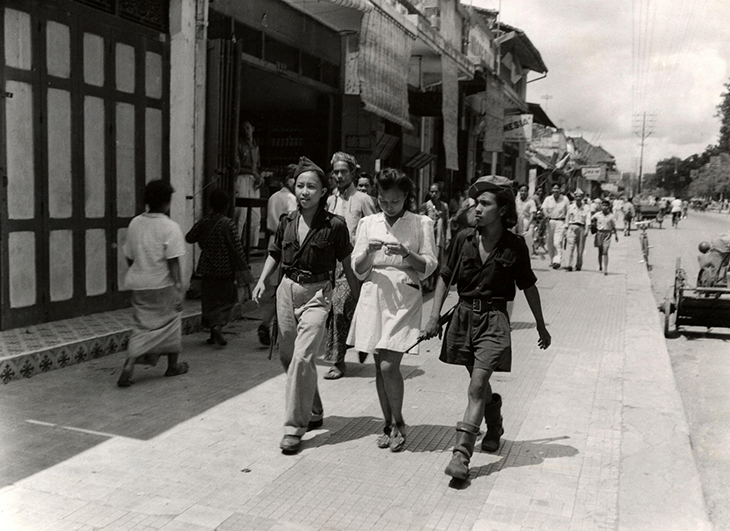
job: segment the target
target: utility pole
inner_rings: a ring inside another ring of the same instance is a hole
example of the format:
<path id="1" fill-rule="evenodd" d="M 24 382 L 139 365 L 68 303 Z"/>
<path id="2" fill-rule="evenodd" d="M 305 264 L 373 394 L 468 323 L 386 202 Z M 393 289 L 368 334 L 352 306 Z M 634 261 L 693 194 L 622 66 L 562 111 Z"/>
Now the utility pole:
<path id="1" fill-rule="evenodd" d="M 545 107 L 544 109 L 546 113 L 547 111 L 548 103 L 550 99 L 553 99 L 553 95 L 547 94 L 545 94 L 541 96 L 541 99 L 545 100 Z"/>
<path id="2" fill-rule="evenodd" d="M 643 166 L 643 157 L 646 140 L 653 132 L 652 128 L 653 126 L 652 120 L 653 118 L 650 114 L 650 122 L 647 129 L 647 113 L 643 112 L 641 120 L 641 129 L 634 132 L 640 138 L 640 157 L 639 164 L 638 187 L 637 193 L 641 193 L 642 186 Z"/>

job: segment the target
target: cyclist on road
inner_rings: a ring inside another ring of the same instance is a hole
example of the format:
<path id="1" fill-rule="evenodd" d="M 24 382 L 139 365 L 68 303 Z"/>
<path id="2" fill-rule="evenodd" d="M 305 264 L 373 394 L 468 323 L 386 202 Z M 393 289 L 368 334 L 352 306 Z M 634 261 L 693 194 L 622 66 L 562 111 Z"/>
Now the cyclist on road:
<path id="1" fill-rule="evenodd" d="M 672 201 L 671 205 L 672 221 L 672 225 L 676 228 L 680 219 L 682 215 L 682 199 L 676 198 Z"/>

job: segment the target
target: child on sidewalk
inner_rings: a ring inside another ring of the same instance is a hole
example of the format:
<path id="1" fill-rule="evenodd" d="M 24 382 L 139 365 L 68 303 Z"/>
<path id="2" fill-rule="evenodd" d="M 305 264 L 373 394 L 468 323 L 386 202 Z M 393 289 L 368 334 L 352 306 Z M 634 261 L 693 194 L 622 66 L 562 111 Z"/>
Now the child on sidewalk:
<path id="1" fill-rule="evenodd" d="M 611 235 L 615 237 L 616 242 L 618 242 L 618 237 L 616 229 L 616 220 L 614 215 L 611 211 L 611 206 L 609 201 L 604 199 L 601 204 L 601 210 L 592 216 L 592 223 L 595 224 L 597 231 L 595 235 L 594 244 L 598 249 L 598 253 L 599 271 L 603 271 L 604 275 L 608 275 L 608 252 L 610 247 Z"/>
<path id="2" fill-rule="evenodd" d="M 445 333 L 440 359 L 446 363 L 466 366 L 470 376 L 468 391 L 468 405 L 462 421 L 456 424 L 457 437 L 451 461 L 444 472 L 459 481 L 468 478 L 468 468 L 483 417 L 487 422 L 487 432 L 481 444 L 482 450 L 492 452 L 499 450 L 500 438 L 503 432 L 500 395 L 492 393 L 490 378 L 494 371 L 510 372 L 511 368 L 511 333 L 506 304 L 515 298 L 515 286 L 523 291 L 536 321 L 539 348 L 544 349 L 550 347 L 551 339 L 544 321 L 535 276 L 531 268 L 529 251 L 523 238 L 509 231 L 517 222 L 514 193 L 510 179 L 498 176 L 485 176 L 478 179 L 469 189 L 469 196 L 477 201 L 475 209 L 476 227 L 462 230 L 452 244 L 447 262 L 442 269 L 435 292 L 431 316 L 421 336 L 428 339 L 440 333 L 439 319 L 441 307 L 447 294 L 446 284 L 455 270 L 454 280 L 459 294 L 459 301 Z"/>

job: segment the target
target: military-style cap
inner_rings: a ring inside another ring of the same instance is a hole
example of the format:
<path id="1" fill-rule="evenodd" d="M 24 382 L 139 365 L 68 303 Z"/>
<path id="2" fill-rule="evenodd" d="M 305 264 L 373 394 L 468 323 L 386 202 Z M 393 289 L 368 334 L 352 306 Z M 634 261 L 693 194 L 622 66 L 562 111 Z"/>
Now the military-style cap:
<path id="1" fill-rule="evenodd" d="M 574 192 L 574 196 L 577 195 L 581 195 L 581 196 L 585 195 L 583 191 L 579 188 L 575 188 L 577 189 Z"/>
<path id="2" fill-rule="evenodd" d="M 307 172 L 312 171 L 319 174 L 324 179 L 326 175 L 325 172 L 311 160 L 305 156 L 301 156 L 298 164 L 294 173 L 295 180 L 301 174 Z"/>
<path id="3" fill-rule="evenodd" d="M 478 178 L 470 187 L 468 193 L 470 197 L 475 199 L 485 192 L 499 193 L 500 192 L 508 192 L 513 194 L 513 184 L 511 180 L 505 177 L 496 175 L 486 175 Z"/>

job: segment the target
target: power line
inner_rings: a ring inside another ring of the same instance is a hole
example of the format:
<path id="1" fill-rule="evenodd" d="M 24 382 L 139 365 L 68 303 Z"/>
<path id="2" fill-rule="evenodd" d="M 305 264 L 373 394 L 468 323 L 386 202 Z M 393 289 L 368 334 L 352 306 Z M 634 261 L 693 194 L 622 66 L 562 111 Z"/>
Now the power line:
<path id="1" fill-rule="evenodd" d="M 649 114 L 649 123 L 647 128 L 647 113 L 643 111 L 641 118 L 641 126 L 639 130 L 635 131 L 635 134 L 640 138 L 640 154 L 639 165 L 638 188 L 638 193 L 641 192 L 643 169 L 643 161 L 644 149 L 647 138 L 653 133 L 653 116 Z"/>

